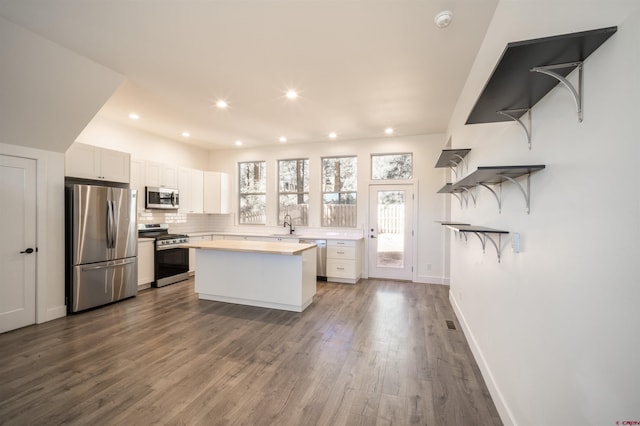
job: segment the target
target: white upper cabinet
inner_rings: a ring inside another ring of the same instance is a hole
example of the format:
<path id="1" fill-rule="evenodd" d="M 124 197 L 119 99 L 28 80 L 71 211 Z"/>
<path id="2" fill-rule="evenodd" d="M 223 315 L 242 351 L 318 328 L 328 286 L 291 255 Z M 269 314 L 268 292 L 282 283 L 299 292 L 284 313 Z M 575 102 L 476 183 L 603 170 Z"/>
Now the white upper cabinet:
<path id="1" fill-rule="evenodd" d="M 204 198 L 203 203 L 204 213 L 215 214 L 225 214 L 229 213 L 229 178 L 228 174 L 219 172 L 204 172 Z"/>
<path id="2" fill-rule="evenodd" d="M 180 168 L 179 171 L 178 188 L 180 192 L 180 207 L 178 211 L 184 213 L 203 213 L 203 172 L 204 171 L 186 168 Z"/>
<path id="3" fill-rule="evenodd" d="M 130 154 L 126 153 L 79 143 L 73 143 L 65 154 L 65 176 L 97 180 L 101 180 L 115 182 L 129 183 L 130 179 Z"/>
<path id="4" fill-rule="evenodd" d="M 154 162 L 145 162 L 145 186 L 155 187 L 178 188 L 178 167 Z"/>

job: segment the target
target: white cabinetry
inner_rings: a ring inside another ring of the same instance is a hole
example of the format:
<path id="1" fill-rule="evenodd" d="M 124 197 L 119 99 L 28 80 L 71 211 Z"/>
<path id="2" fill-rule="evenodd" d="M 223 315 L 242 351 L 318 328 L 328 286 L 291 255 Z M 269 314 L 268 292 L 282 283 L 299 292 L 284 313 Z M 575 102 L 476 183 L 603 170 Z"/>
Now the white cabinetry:
<path id="1" fill-rule="evenodd" d="M 350 283 L 357 283 L 361 276 L 362 263 L 362 242 L 354 240 L 327 240 L 327 281 Z"/>
<path id="2" fill-rule="evenodd" d="M 164 187 L 173 189 L 178 188 L 178 169 L 176 166 L 172 166 L 160 163 L 150 162 L 145 162 L 145 185 L 153 187 Z"/>
<path id="3" fill-rule="evenodd" d="M 130 154 L 123 152 L 106 149 L 79 143 L 73 143 L 65 154 L 65 176 L 97 180 L 101 180 L 114 182 L 129 183 L 130 179 Z"/>
<path id="4" fill-rule="evenodd" d="M 203 177 L 203 209 L 204 213 L 215 214 L 225 214 L 229 213 L 229 181 L 228 174 L 219 172 L 204 172 Z"/>
<path id="5" fill-rule="evenodd" d="M 186 168 L 180 168 L 179 171 L 178 187 L 180 192 L 180 205 L 179 212 L 184 213 L 203 213 L 203 172 L 204 171 Z"/>
<path id="6" fill-rule="evenodd" d="M 148 239 L 144 238 L 138 240 L 138 288 L 148 288 L 154 280 L 154 240 L 150 238 Z"/>

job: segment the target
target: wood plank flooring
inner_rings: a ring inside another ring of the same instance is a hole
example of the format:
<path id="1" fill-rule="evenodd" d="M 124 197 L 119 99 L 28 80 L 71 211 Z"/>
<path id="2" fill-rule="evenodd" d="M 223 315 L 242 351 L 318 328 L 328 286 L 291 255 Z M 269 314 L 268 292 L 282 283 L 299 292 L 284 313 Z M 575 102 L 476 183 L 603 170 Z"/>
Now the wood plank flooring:
<path id="1" fill-rule="evenodd" d="M 0 334 L 0 424 L 15 425 L 91 424 L 122 425 L 170 424 L 201 425 L 500 425 L 500 419 L 450 306 L 446 286 L 364 279 L 357 286 L 320 282 L 314 303 L 303 314 L 198 300 L 192 279 L 166 287 L 141 291 L 137 297 L 91 311 Z M 446 320 L 454 320 L 458 330 L 448 330 Z"/>

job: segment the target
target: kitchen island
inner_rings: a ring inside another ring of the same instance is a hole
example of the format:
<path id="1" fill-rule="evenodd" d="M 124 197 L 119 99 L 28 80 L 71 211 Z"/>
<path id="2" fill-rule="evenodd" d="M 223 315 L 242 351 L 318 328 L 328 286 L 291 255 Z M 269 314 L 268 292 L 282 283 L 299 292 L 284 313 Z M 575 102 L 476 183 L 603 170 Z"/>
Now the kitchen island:
<path id="1" fill-rule="evenodd" d="M 311 304 L 316 291 L 316 244 L 307 244 L 280 242 L 224 240 L 216 240 L 185 244 L 183 247 L 196 249 L 195 289 L 200 299 L 301 312 Z"/>

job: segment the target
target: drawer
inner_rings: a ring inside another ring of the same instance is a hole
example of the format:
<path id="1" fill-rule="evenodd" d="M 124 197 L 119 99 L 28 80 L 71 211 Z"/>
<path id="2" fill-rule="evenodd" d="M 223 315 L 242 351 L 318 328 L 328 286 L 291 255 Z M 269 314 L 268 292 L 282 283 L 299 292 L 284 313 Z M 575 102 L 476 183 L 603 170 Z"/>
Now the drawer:
<path id="1" fill-rule="evenodd" d="M 355 268 L 355 262 L 351 260 L 347 260 L 327 259 L 327 269 L 326 273 L 328 277 L 347 278 L 354 279 L 356 275 Z"/>
<path id="2" fill-rule="evenodd" d="M 327 247 L 327 258 L 343 259 L 354 260 L 356 259 L 356 248 L 347 246 L 343 247 L 332 247 Z"/>
<path id="3" fill-rule="evenodd" d="M 327 247 L 356 247 L 356 241 L 350 240 L 328 240 L 327 243 Z"/>

